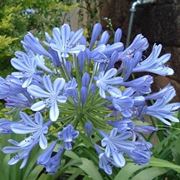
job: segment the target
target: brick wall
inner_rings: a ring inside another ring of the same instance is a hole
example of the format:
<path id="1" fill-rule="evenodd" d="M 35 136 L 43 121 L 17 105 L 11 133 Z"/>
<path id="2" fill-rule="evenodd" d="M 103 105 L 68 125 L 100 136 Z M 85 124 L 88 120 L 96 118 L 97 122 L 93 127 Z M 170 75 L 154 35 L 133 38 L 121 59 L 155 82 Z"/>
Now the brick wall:
<path id="1" fill-rule="evenodd" d="M 133 26 L 133 30 L 132 37 L 133 37 L 138 33 L 142 33 L 146 37 L 147 37 L 151 45 L 156 42 L 157 43 L 162 43 L 164 48 L 162 52 L 171 52 L 172 56 L 169 66 L 173 67 L 175 71 L 175 75 L 168 77 L 163 77 L 155 76 L 155 80 L 154 89 L 158 89 L 162 87 L 170 82 L 173 84 L 176 89 L 177 95 L 176 100 L 180 100 L 180 0 L 156 0 L 155 4 L 149 4 L 138 7 L 136 13 Z M 126 38 L 128 26 L 129 15 L 130 15 L 129 11 L 130 5 L 132 1 L 128 0 L 108 0 L 104 5 L 101 12 L 101 16 L 106 16 L 112 19 L 113 28 L 120 27 L 123 29 L 124 34 L 124 41 Z"/>

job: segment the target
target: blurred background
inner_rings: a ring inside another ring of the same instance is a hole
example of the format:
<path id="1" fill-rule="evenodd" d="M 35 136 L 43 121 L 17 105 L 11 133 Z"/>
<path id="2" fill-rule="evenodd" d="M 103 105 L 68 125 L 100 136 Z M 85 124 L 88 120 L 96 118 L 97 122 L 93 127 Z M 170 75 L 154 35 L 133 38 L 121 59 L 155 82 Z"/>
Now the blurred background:
<path id="1" fill-rule="evenodd" d="M 9 60 L 12 58 L 15 51 L 21 48 L 20 42 L 24 35 L 29 31 L 39 37 L 43 37 L 45 31 L 50 32 L 53 27 L 65 23 L 70 23 L 72 28 L 75 29 L 81 27 L 85 28 L 86 35 L 90 35 L 91 30 L 94 23 L 99 22 L 103 24 L 104 29 L 114 30 L 118 27 L 122 28 L 123 32 L 123 39 L 124 43 L 128 44 L 136 34 L 141 33 L 148 38 L 151 48 L 154 43 L 162 43 L 164 52 L 169 52 L 173 55 L 169 64 L 175 71 L 175 75 L 170 77 L 163 77 L 155 76 L 154 89 L 158 89 L 171 82 L 177 91 L 177 95 L 176 100 L 180 101 L 180 23 L 180 0 L 134 0 L 136 1 L 128 0 L 1 0 L 0 3 L 0 75 L 4 77 L 11 71 Z"/>

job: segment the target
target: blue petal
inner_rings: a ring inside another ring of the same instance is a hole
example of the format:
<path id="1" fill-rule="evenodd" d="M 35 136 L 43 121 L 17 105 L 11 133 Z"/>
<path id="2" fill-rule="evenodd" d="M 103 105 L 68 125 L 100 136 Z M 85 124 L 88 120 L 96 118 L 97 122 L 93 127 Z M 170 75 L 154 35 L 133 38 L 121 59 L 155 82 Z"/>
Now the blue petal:
<path id="1" fill-rule="evenodd" d="M 56 121 L 58 118 L 59 114 L 59 110 L 56 102 L 55 103 L 54 102 L 50 108 L 50 120 L 52 121 Z"/>
<path id="2" fill-rule="evenodd" d="M 117 167 L 121 167 L 125 166 L 125 160 L 122 154 L 120 153 L 112 153 L 113 159 Z"/>
<path id="3" fill-rule="evenodd" d="M 16 124 L 12 124 L 11 127 L 12 131 L 17 134 L 25 134 L 32 133 L 37 131 L 37 127 L 35 126 L 36 127 L 31 127 L 18 123 Z"/>
<path id="4" fill-rule="evenodd" d="M 76 45 L 78 42 L 78 40 L 79 42 L 82 37 L 83 33 L 83 29 L 80 29 L 74 33 L 70 39 L 69 43 L 68 41 L 68 46 L 70 47 Z M 84 45 L 83 44 L 83 46 L 84 46 Z"/>
<path id="5" fill-rule="evenodd" d="M 59 94 L 61 90 L 62 90 L 65 84 L 65 80 L 62 78 L 57 78 L 54 82 L 53 87 L 54 91 L 58 94 Z"/>
<path id="6" fill-rule="evenodd" d="M 108 32 L 106 31 L 104 31 L 101 36 L 100 41 L 99 39 L 98 45 L 102 44 L 106 44 L 108 42 L 109 38 L 110 37 Z"/>
<path id="7" fill-rule="evenodd" d="M 53 142 L 52 142 L 48 148 L 38 157 L 37 163 L 41 165 L 46 164 L 50 159 L 53 151 L 56 145 L 56 141 L 55 141 Z"/>
<path id="8" fill-rule="evenodd" d="M 120 42 L 122 35 L 122 31 L 119 27 L 115 32 L 114 39 L 114 43 L 119 42 Z"/>
<path id="9" fill-rule="evenodd" d="M 42 149 L 46 149 L 47 147 L 47 140 L 44 134 L 42 133 L 40 136 L 39 141 L 39 145 L 41 148 Z"/>
<path id="10" fill-rule="evenodd" d="M 43 83 L 47 91 L 52 92 L 53 90 L 52 84 L 51 80 L 49 76 L 44 76 L 43 79 Z"/>
<path id="11" fill-rule="evenodd" d="M 45 108 L 46 106 L 45 102 L 44 101 L 41 101 L 37 102 L 31 106 L 31 109 L 34 111 L 39 111 Z"/>
<path id="12" fill-rule="evenodd" d="M 100 23 L 98 23 L 94 25 L 93 28 L 92 34 L 91 37 L 90 46 L 90 50 L 92 48 L 95 42 L 100 34 L 102 30 L 102 27 Z"/>
<path id="13" fill-rule="evenodd" d="M 39 98 L 45 98 L 49 97 L 49 93 L 45 91 L 41 88 L 38 86 L 34 85 L 30 85 L 27 89 L 28 92 L 32 95 Z"/>

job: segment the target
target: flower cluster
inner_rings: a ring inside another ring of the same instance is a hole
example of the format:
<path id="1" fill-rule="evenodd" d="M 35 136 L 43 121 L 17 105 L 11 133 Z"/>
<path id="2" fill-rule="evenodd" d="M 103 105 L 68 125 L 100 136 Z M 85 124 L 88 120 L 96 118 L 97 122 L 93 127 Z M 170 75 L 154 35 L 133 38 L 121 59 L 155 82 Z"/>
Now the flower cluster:
<path id="1" fill-rule="evenodd" d="M 52 32 L 52 36 L 45 32 L 45 40 L 42 42 L 31 33 L 26 34 L 22 42 L 24 52 L 18 50 L 11 62 L 15 72 L 5 78 L 0 77 L 0 99 L 3 99 L 7 108 L 20 110 L 19 117 L 19 121 L 12 121 L 5 119 L 1 119 L 0 124 L 0 133 L 6 133 L 25 134 L 25 139 L 19 142 L 12 139 L 8 141 L 13 145 L 4 147 L 2 151 L 7 154 L 15 154 L 9 161 L 9 165 L 13 165 L 22 160 L 21 169 L 25 166 L 33 149 L 38 146 L 43 150 L 37 160 L 37 164 L 43 166 L 48 173 L 56 173 L 60 165 L 64 152 L 72 150 L 77 138 L 81 138 L 81 135 L 85 133 L 92 143 L 94 149 L 99 157 L 99 167 L 110 175 L 113 167 L 122 168 L 126 163 L 126 159 L 129 158 L 137 164 L 145 164 L 149 162 L 152 154 L 151 150 L 152 144 L 146 140 L 144 135 L 153 133 L 158 130 L 157 127 L 153 127 L 149 122 L 150 117 L 160 121 L 166 125 L 179 121 L 174 115 L 180 106 L 180 103 L 170 103 L 175 95 L 175 89 L 169 84 L 158 92 L 151 93 L 151 86 L 153 82 L 153 78 L 149 73 L 165 76 L 174 74 L 173 70 L 164 64 L 170 59 L 170 54 L 160 55 L 162 46 L 154 44 L 152 51 L 148 57 L 144 58 L 143 52 L 148 48 L 148 40 L 141 34 L 137 35 L 131 44 L 126 49 L 121 41 L 121 29 L 115 30 L 114 39 L 110 44 L 110 34 L 106 31 L 102 32 L 102 27 L 98 22 L 93 28 L 90 42 L 87 42 L 83 34 L 83 28 L 73 32 L 69 25 L 65 24 L 60 27 L 55 27 Z M 90 140 L 93 133 L 98 135 L 99 139 L 95 142 Z M 143 76 L 136 78 L 137 72 L 143 72 Z M 148 71 L 148 75 L 144 74 Z"/>

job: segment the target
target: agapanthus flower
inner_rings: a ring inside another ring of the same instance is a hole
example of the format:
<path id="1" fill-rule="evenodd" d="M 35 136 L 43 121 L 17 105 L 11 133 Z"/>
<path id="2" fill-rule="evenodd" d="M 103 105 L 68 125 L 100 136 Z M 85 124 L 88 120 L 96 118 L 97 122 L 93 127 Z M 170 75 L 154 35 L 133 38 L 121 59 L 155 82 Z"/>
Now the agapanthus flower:
<path id="1" fill-rule="evenodd" d="M 40 146 L 42 149 L 46 149 L 47 145 L 47 140 L 45 134 L 47 134 L 48 130 L 48 126 L 51 124 L 48 122 L 44 124 L 43 122 L 43 118 L 41 114 L 42 113 L 36 112 L 34 116 L 34 120 L 25 113 L 21 112 L 20 114 L 21 120 L 24 122 L 18 123 L 13 123 L 11 126 L 12 131 L 17 134 L 33 134 L 33 137 L 34 141 L 38 141 Z"/>
<path id="2" fill-rule="evenodd" d="M 30 49 L 31 50 L 35 53 L 37 53 L 37 54 L 46 56 L 50 58 L 52 58 L 51 54 L 43 47 L 38 38 L 34 37 L 34 35 L 33 34 L 29 32 L 27 35 L 26 34 L 24 38 L 21 42 L 26 49 Z"/>
<path id="3" fill-rule="evenodd" d="M 14 58 L 11 61 L 12 66 L 18 71 L 4 78 L 0 77 L 0 98 L 5 104 L 9 111 L 10 116 L 13 120 L 7 120 L 6 116 L 0 119 L 0 133 L 5 134 L 14 133 L 25 138 L 19 142 L 11 139 L 7 140 L 13 145 L 2 147 L 3 152 L 12 156 L 8 163 L 12 165 L 22 160 L 21 168 L 25 167 L 31 153 L 35 147 L 40 147 L 42 152 L 37 158 L 37 164 L 43 166 L 47 173 L 53 174 L 57 172 L 60 167 L 61 160 L 65 151 L 76 151 L 79 156 L 83 154 L 87 142 L 90 150 L 96 151 L 99 158 L 99 168 L 105 171 L 106 174 L 115 176 L 113 168 L 121 168 L 126 165 L 127 158 L 140 165 L 146 164 L 150 161 L 152 144 L 146 140 L 152 136 L 150 135 L 158 130 L 148 121 L 149 116 L 154 118 L 154 123 L 158 119 L 167 125 L 171 125 L 171 122 L 179 122 L 175 114 L 180 107 L 180 103 L 171 102 L 176 93 L 172 85 L 168 85 L 158 92 L 154 92 L 151 88 L 153 81 L 153 77 L 145 72 L 166 76 L 173 74 L 173 70 L 164 64 L 170 59 L 170 54 L 160 55 L 162 46 L 155 44 L 149 56 L 145 57 L 143 53 L 146 51 L 149 45 L 148 41 L 144 36 L 140 34 L 136 36 L 131 44 L 126 48 L 121 41 L 122 33 L 121 29 L 117 29 L 114 34 L 114 38 L 111 38 L 109 32 L 103 29 L 101 23 L 94 24 L 91 37 L 86 38 L 83 34 L 83 29 L 73 31 L 68 24 L 53 28 L 52 36 L 45 32 L 45 42 L 37 38 L 31 33 L 28 33 L 21 42 L 25 51 L 17 51 Z M 143 72 L 143 75 L 136 76 L 136 72 Z M 70 157 L 63 161 L 65 164 Z M 108 39 L 112 39 L 111 43 Z"/>
<path id="4" fill-rule="evenodd" d="M 122 132 L 122 134 L 118 134 L 118 130 L 117 128 L 113 128 L 110 133 L 109 135 L 108 135 L 103 132 L 101 132 L 104 138 L 102 139 L 101 144 L 104 148 L 105 146 L 105 153 L 108 158 L 112 157 L 114 162 L 120 167 L 123 167 L 125 164 L 125 159 L 123 155 L 126 152 L 134 150 L 135 146 L 134 145 L 129 139 L 131 138 L 132 134 L 129 132 Z"/>
<path id="5" fill-rule="evenodd" d="M 153 146 L 149 143 L 144 141 L 131 141 L 132 133 L 127 131 L 118 132 L 118 130 L 117 128 L 113 128 L 110 133 L 109 135 L 101 131 L 101 135 L 104 137 L 101 142 L 101 144 L 104 148 L 105 146 L 104 157 L 104 162 L 106 158 L 106 162 L 112 162 L 111 164 L 117 165 L 115 166 L 118 167 L 123 167 L 125 164 L 125 158 L 124 156 L 126 155 L 130 157 L 138 164 L 146 164 L 149 160 L 151 156 L 151 153 L 150 148 Z"/>
<path id="6" fill-rule="evenodd" d="M 133 113 L 134 101 L 134 99 L 132 95 L 133 95 L 135 91 L 131 88 L 127 89 L 126 90 L 117 96 L 112 98 L 112 104 L 115 109 L 120 112 L 121 112 L 122 116 L 127 117 L 131 117 Z"/>
<path id="7" fill-rule="evenodd" d="M 28 92 L 33 96 L 37 98 L 41 98 L 42 100 L 32 105 L 31 108 L 33 111 L 37 111 L 41 110 L 46 107 L 50 107 L 50 118 L 52 121 L 56 121 L 59 115 L 59 112 L 58 103 L 65 103 L 67 99 L 66 95 L 65 97 L 62 92 L 65 84 L 65 80 L 62 78 L 58 78 L 54 81 L 53 85 L 49 76 L 44 76 L 43 79 L 43 84 L 46 91 L 40 87 L 36 85 L 32 85 L 28 87 Z"/>
<path id="8" fill-rule="evenodd" d="M 31 152 L 34 146 L 35 147 L 37 143 L 36 140 L 35 142 L 32 136 L 29 137 L 20 142 L 18 142 L 14 140 L 10 139 L 8 141 L 14 146 L 7 146 L 2 149 L 2 151 L 6 154 L 15 154 L 8 162 L 9 165 L 13 165 L 17 163 L 21 160 L 22 160 L 22 162 L 20 168 L 20 169 L 24 168 L 27 163 L 28 160 Z"/>
<path id="9" fill-rule="evenodd" d="M 100 146 L 96 145 L 95 146 L 96 152 L 98 153 L 99 157 L 99 168 L 104 170 L 108 175 L 111 175 L 112 174 L 112 170 L 113 166 L 118 167 L 118 165 L 114 162 L 112 158 L 108 158 L 106 155 L 102 150 Z"/>
<path id="10" fill-rule="evenodd" d="M 83 29 L 81 29 L 75 32 L 71 31 L 70 26 L 67 24 L 65 24 L 59 28 L 54 28 L 53 31 L 53 37 L 49 43 L 45 43 L 58 53 L 60 61 L 61 62 L 63 58 L 65 58 L 69 56 L 69 54 L 77 54 L 81 51 L 85 50 L 85 46 L 80 44 L 79 42 L 83 35 Z"/>
<path id="11" fill-rule="evenodd" d="M 72 148 L 72 144 L 75 138 L 76 140 L 77 136 L 78 138 L 79 132 L 73 129 L 75 128 L 70 124 L 69 125 L 63 128 L 63 130 L 58 133 L 58 136 L 59 140 L 62 140 L 64 144 L 64 148 L 67 150 L 71 150 Z"/>
<path id="12" fill-rule="evenodd" d="M 175 118 L 175 113 L 180 107 L 180 103 L 169 103 L 169 101 L 171 101 L 175 95 L 175 91 L 173 94 L 171 91 L 167 91 L 169 92 L 160 99 L 157 99 L 155 103 L 150 106 L 148 106 L 144 107 L 143 112 L 143 114 L 149 115 L 154 117 L 158 119 L 167 125 L 171 125 L 170 121 L 171 122 L 179 122 L 179 120 L 176 116 Z"/>
<path id="13" fill-rule="evenodd" d="M 120 77 L 115 77 L 116 73 L 117 75 L 117 70 L 114 68 L 111 69 L 106 72 L 100 72 L 98 76 L 98 77 L 95 78 L 96 82 L 96 86 L 97 85 L 99 89 L 99 93 L 101 97 L 106 98 L 106 94 L 105 91 L 106 91 L 113 96 L 117 96 L 121 93 L 119 89 L 116 87 L 112 85 L 117 85 L 121 83 L 122 82 L 122 78 Z"/>
<path id="14" fill-rule="evenodd" d="M 63 147 L 59 147 L 58 151 L 56 152 L 53 151 L 55 147 L 56 143 L 56 141 L 54 142 L 52 142 L 50 146 L 38 157 L 37 164 L 44 166 L 44 169 L 45 167 L 47 173 L 53 174 L 57 172 L 57 171 L 60 166 L 61 158 L 63 151 L 64 153 L 64 149 Z"/>
<path id="15" fill-rule="evenodd" d="M 22 87 L 23 82 L 19 79 L 18 78 L 11 75 L 9 76 L 7 76 L 6 79 L 1 78 L 0 87 L 0 99 L 4 99 L 6 103 L 6 107 L 16 107 L 21 108 L 30 107 L 33 100 L 33 99 L 27 91 L 27 89 Z"/>
<path id="16" fill-rule="evenodd" d="M 174 73 L 174 71 L 170 68 L 164 65 L 170 59 L 171 55 L 169 54 L 165 54 L 159 57 L 160 53 L 161 53 L 162 45 L 157 45 L 155 44 L 151 53 L 146 59 L 137 64 L 137 65 L 133 70 L 133 72 L 151 72 L 160 75 L 164 76 L 169 75 L 173 75 Z"/>
<path id="17" fill-rule="evenodd" d="M 109 121 L 108 120 L 108 124 L 109 124 L 115 128 L 117 128 L 119 133 L 123 132 L 124 131 L 129 131 L 133 133 L 133 139 L 136 139 L 137 137 L 142 140 L 144 141 L 145 140 L 141 134 L 141 133 L 145 134 L 149 134 L 158 130 L 158 129 L 152 126 L 148 125 L 139 125 L 135 124 L 132 120 L 128 119 L 121 119 L 123 120 Z"/>

